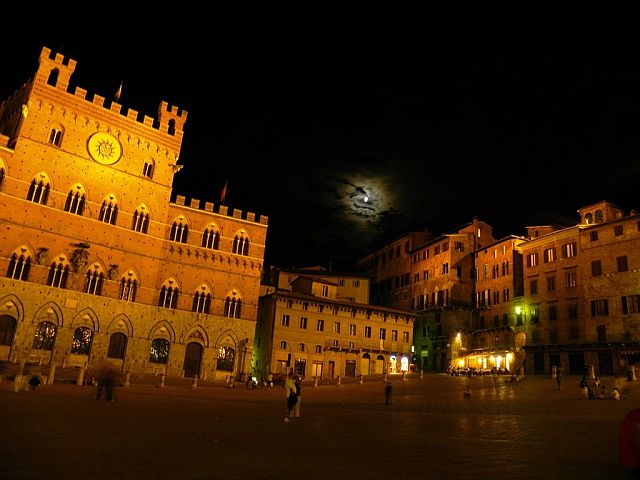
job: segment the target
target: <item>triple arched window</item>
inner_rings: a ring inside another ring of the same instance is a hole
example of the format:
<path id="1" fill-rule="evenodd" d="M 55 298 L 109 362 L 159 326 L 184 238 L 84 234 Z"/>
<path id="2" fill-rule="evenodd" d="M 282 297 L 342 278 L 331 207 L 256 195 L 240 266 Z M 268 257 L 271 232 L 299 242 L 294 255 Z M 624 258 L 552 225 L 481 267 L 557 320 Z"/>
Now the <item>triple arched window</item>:
<path id="1" fill-rule="evenodd" d="M 142 233 L 147 233 L 149 224 L 149 215 L 146 206 L 142 205 L 136 209 L 133 215 L 132 224 L 132 230 Z"/>
<path id="2" fill-rule="evenodd" d="M 249 240 L 248 236 L 244 230 L 235 235 L 232 246 L 232 253 L 234 254 L 246 256 L 249 254 Z"/>
<path id="3" fill-rule="evenodd" d="M 182 243 L 186 243 L 188 236 L 188 226 L 184 218 L 179 218 L 173 222 L 170 233 L 170 241 Z"/>
<path id="4" fill-rule="evenodd" d="M 220 233 L 214 224 L 209 224 L 205 229 L 202 236 L 202 242 L 201 246 L 205 248 L 211 249 L 218 250 L 219 246 Z"/>
<path id="5" fill-rule="evenodd" d="M 177 307 L 179 295 L 179 289 L 173 283 L 173 281 L 169 281 L 168 284 L 163 285 L 160 291 L 159 304 L 160 307 L 167 308 L 176 309 Z"/>
<path id="6" fill-rule="evenodd" d="M 83 292 L 94 295 L 101 295 L 102 288 L 104 283 L 104 273 L 98 264 L 98 266 L 94 266 L 94 268 L 90 268 L 87 272 L 85 278 L 85 282 Z"/>
<path id="7" fill-rule="evenodd" d="M 18 280 L 22 280 L 24 281 L 28 280 L 29 273 L 31 262 L 31 258 L 28 252 L 25 248 L 21 248 L 21 252 L 16 252 L 11 255 L 7 273 L 7 277 Z"/>
<path id="8" fill-rule="evenodd" d="M 232 318 L 241 318 L 242 300 L 235 290 L 234 292 L 226 296 L 224 307 L 224 316 Z"/>
<path id="9" fill-rule="evenodd" d="M 69 264 L 65 262 L 58 262 L 54 261 L 51 265 L 47 282 L 47 285 L 50 286 L 60 288 L 66 288 L 67 281 L 69 276 L 69 270 L 70 272 Z"/>
<path id="10" fill-rule="evenodd" d="M 138 283 L 137 279 L 133 275 L 131 271 L 130 274 L 122 277 L 120 282 L 119 287 L 118 299 L 121 300 L 131 302 L 135 302 L 136 295 L 137 293 Z"/>
<path id="11" fill-rule="evenodd" d="M 208 288 L 203 285 L 200 290 L 199 290 L 194 293 L 192 309 L 193 312 L 209 314 L 212 300 L 212 296 Z"/>
<path id="12" fill-rule="evenodd" d="M 65 204 L 64 209 L 67 212 L 78 215 L 82 215 L 85 207 L 86 195 L 82 186 L 79 184 L 70 189 L 70 191 L 68 192 Z"/>
<path id="13" fill-rule="evenodd" d="M 114 196 L 110 195 L 109 197 L 103 200 L 100 211 L 99 217 L 99 221 L 110 224 L 115 225 L 117 217 L 118 211 L 118 206 Z"/>
<path id="14" fill-rule="evenodd" d="M 50 185 L 48 180 L 44 174 L 40 174 L 41 179 L 33 179 L 30 184 L 27 195 L 27 200 L 39 204 L 46 205 L 47 203 L 50 189 Z"/>

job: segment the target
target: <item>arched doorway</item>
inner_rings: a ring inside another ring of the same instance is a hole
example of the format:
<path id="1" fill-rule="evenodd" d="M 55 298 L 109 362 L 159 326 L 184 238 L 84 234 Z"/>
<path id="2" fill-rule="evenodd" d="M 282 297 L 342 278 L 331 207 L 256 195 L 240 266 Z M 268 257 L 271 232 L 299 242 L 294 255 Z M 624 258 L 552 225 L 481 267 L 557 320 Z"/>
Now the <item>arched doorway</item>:
<path id="1" fill-rule="evenodd" d="M 13 317 L 5 315 L 0 315 L 0 346 L 11 346 L 13 343 L 16 327 L 16 321 Z"/>
<path id="2" fill-rule="evenodd" d="M 361 360 L 361 364 L 360 373 L 363 375 L 369 375 L 370 373 L 370 356 L 368 353 L 364 353 Z"/>
<path id="3" fill-rule="evenodd" d="M 375 373 L 378 374 L 383 374 L 384 372 L 385 364 L 385 360 L 383 355 L 378 355 L 376 359 L 375 368 Z"/>
<path id="4" fill-rule="evenodd" d="M 201 362 L 203 350 L 202 344 L 196 342 L 192 342 L 187 345 L 185 352 L 183 368 L 185 378 L 186 377 L 194 377 L 200 375 Z"/>

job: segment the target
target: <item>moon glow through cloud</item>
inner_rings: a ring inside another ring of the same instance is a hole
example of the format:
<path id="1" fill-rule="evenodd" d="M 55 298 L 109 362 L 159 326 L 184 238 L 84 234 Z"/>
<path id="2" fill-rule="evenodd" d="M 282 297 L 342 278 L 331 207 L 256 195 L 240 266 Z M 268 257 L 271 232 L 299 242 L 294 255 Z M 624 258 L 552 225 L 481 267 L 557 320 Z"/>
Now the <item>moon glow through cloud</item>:
<path id="1" fill-rule="evenodd" d="M 340 210 L 344 215 L 345 219 L 355 226 L 362 228 L 373 226 L 379 223 L 383 214 L 391 209 L 391 195 L 386 185 L 386 180 L 382 177 L 358 175 L 349 175 L 342 177 L 329 177 L 332 181 L 335 194 L 340 206 Z"/>

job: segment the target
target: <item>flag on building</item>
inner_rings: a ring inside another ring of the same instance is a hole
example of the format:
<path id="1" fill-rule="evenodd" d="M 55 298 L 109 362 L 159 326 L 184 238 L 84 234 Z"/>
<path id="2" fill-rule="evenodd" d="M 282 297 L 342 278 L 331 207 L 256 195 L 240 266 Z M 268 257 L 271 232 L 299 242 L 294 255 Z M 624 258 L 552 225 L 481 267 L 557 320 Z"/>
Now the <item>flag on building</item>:
<path id="1" fill-rule="evenodd" d="M 115 95 L 115 100 L 118 101 L 119 101 L 120 98 L 122 93 L 123 81 L 121 81 L 120 85 Z"/>
<path id="2" fill-rule="evenodd" d="M 224 186 L 221 192 L 220 197 L 220 203 L 223 204 L 224 204 L 226 196 L 228 181 L 226 181 Z"/>

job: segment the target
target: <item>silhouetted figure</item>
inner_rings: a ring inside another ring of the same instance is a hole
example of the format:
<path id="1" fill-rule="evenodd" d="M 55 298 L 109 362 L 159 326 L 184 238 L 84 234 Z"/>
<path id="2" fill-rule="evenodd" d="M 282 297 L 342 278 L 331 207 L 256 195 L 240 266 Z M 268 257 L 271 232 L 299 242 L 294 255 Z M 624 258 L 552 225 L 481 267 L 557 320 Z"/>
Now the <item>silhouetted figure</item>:
<path id="1" fill-rule="evenodd" d="M 297 401 L 297 396 L 296 389 L 293 372 L 290 371 L 284 385 L 285 389 L 285 394 L 287 406 L 287 415 L 284 419 L 285 422 L 289 422 L 290 420 L 294 418 L 294 408 Z"/>
<path id="2" fill-rule="evenodd" d="M 561 389 L 562 375 L 562 370 L 559 369 L 556 374 L 557 389 L 559 390 Z"/>
<path id="3" fill-rule="evenodd" d="M 301 394 L 301 389 L 302 379 L 300 376 L 296 375 L 294 378 L 294 383 L 296 388 L 296 392 L 297 400 L 294 406 L 294 418 L 300 418 L 300 414 Z"/>
<path id="4" fill-rule="evenodd" d="M 41 382 L 40 378 L 36 375 L 34 375 L 30 378 L 29 383 L 30 387 L 29 387 L 31 391 L 35 391 L 38 386 L 39 386 Z"/>
<path id="5" fill-rule="evenodd" d="M 100 376 L 97 381 L 98 383 L 96 397 L 97 401 L 101 399 L 103 388 L 105 392 L 105 399 L 110 402 L 115 401 L 115 395 L 116 375 L 115 371 L 111 368 L 108 367 L 103 369 Z"/>
<path id="6" fill-rule="evenodd" d="M 387 381 L 385 385 L 384 391 L 385 393 L 385 405 L 389 406 L 391 403 L 392 386 L 391 382 Z"/>
<path id="7" fill-rule="evenodd" d="M 471 391 L 469 386 L 466 386 L 465 391 L 464 389 L 463 396 L 466 398 L 470 398 L 471 396 Z"/>

